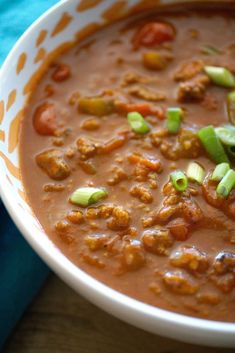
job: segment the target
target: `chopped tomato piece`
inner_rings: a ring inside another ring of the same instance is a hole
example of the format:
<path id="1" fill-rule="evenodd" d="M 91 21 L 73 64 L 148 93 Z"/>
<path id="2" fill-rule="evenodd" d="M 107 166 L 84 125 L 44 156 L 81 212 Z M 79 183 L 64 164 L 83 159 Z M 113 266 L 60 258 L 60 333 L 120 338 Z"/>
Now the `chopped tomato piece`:
<path id="1" fill-rule="evenodd" d="M 139 155 L 135 154 L 131 154 L 133 155 L 129 155 L 128 158 L 129 162 L 135 164 L 139 163 L 143 165 L 147 168 L 153 171 L 154 171 L 158 172 L 162 170 L 162 166 L 160 161 L 159 159 L 155 159 L 151 157 L 143 157 Z"/>
<path id="2" fill-rule="evenodd" d="M 34 127 L 38 134 L 42 135 L 46 135 L 50 136 L 54 135 L 55 131 L 57 128 L 57 120 L 55 108 L 54 104 L 48 103 L 46 102 L 39 106 L 36 110 L 33 117 L 33 123 Z"/>
<path id="3" fill-rule="evenodd" d="M 139 30 L 135 35 L 133 39 L 134 48 L 138 49 L 140 46 L 149 47 L 153 47 L 161 44 L 167 41 L 171 41 L 175 38 L 175 33 L 174 28 L 170 25 L 166 23 L 158 22 L 151 22 L 146 24 L 141 28 Z"/>
<path id="4" fill-rule="evenodd" d="M 121 113 L 137 112 L 143 115 L 144 116 L 150 115 L 155 116 L 159 119 L 162 120 L 164 119 L 164 112 L 162 108 L 160 107 L 153 107 L 151 104 L 147 103 L 131 103 L 119 102 L 115 102 L 115 105 L 118 111 Z"/>

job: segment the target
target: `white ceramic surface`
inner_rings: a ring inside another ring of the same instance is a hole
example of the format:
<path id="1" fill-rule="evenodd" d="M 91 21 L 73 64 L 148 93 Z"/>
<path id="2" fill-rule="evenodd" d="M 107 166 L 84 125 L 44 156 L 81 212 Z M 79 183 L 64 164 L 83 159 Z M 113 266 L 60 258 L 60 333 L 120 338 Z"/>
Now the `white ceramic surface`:
<path id="1" fill-rule="evenodd" d="M 60 2 L 46 13 L 29 28 L 16 44 L 7 58 L 0 72 L 0 188 L 1 196 L 12 218 L 26 239 L 34 249 L 57 274 L 72 287 L 95 304 L 113 315 L 134 325 L 154 333 L 189 342 L 215 346 L 235 347 L 235 324 L 209 321 L 185 316 L 159 309 L 135 300 L 109 288 L 88 275 L 71 263 L 54 245 L 47 237 L 24 199 L 23 188 L 20 177 L 18 154 L 18 134 L 19 124 L 22 117 L 22 109 L 29 92 L 29 87 L 27 83 L 32 75 L 48 58 L 49 53 L 62 43 L 73 40 L 75 34 L 86 26 L 86 32 L 92 31 L 97 25 L 114 19 L 107 10 L 113 5 L 111 13 L 121 17 L 128 10 L 139 2 L 135 0 L 124 1 L 102 0 L 88 0 L 82 1 L 68 0 Z M 156 1 L 146 1 L 143 7 L 156 5 Z M 176 2 L 172 0 L 161 0 L 166 4 Z M 83 30 L 78 36 L 84 34 Z"/>

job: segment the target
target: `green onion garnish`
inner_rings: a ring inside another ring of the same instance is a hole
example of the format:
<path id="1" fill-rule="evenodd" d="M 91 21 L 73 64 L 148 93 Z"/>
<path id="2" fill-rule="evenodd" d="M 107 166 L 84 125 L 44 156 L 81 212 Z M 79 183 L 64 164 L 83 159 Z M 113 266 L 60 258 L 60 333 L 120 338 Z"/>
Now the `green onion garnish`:
<path id="1" fill-rule="evenodd" d="M 216 191 L 218 195 L 225 197 L 227 197 L 231 191 L 235 184 L 235 171 L 231 169 L 230 169 L 223 178 L 218 185 Z"/>
<path id="2" fill-rule="evenodd" d="M 214 84 L 221 86 L 231 88 L 235 87 L 235 79 L 232 73 L 227 69 L 222 67 L 210 66 L 205 66 L 204 69 L 206 73 Z"/>
<path id="3" fill-rule="evenodd" d="M 221 181 L 222 179 L 230 169 L 230 165 L 227 163 L 221 163 L 219 164 L 218 164 L 214 170 L 212 175 L 211 178 L 214 181 Z"/>
<path id="4" fill-rule="evenodd" d="M 216 135 L 217 135 L 222 143 L 227 146 L 235 146 L 235 131 L 232 130 L 225 127 L 217 127 L 219 128 L 215 128 Z"/>
<path id="5" fill-rule="evenodd" d="M 77 205 L 83 206 L 85 207 L 95 203 L 104 198 L 108 195 L 107 191 L 103 188 L 87 187 L 81 187 L 83 188 L 78 188 L 78 189 L 74 191 L 70 198 L 70 202 Z"/>
<path id="6" fill-rule="evenodd" d="M 227 145 L 226 150 L 228 154 L 229 155 L 234 158 L 235 158 L 235 146 L 228 146 Z"/>
<path id="7" fill-rule="evenodd" d="M 218 49 L 209 45 L 205 45 L 207 46 L 204 46 L 201 50 L 202 53 L 206 55 L 216 55 L 221 54 L 221 51 Z"/>
<path id="8" fill-rule="evenodd" d="M 235 92 L 230 92 L 227 97 L 227 113 L 230 121 L 234 126 L 235 124 Z"/>
<path id="9" fill-rule="evenodd" d="M 188 186 L 188 180 L 186 176 L 182 171 L 178 170 L 179 171 L 175 171 L 170 174 L 170 177 L 173 185 L 176 190 L 182 192 L 186 190 Z"/>
<path id="10" fill-rule="evenodd" d="M 203 128 L 199 130 L 198 135 L 201 142 L 209 155 L 217 164 L 225 162 L 225 163 L 229 163 L 229 160 L 221 143 L 214 130 L 213 126 L 209 125 L 209 126 Z"/>
<path id="11" fill-rule="evenodd" d="M 235 132 L 235 126 L 230 124 L 223 125 L 224 128 L 231 130 Z"/>
<path id="12" fill-rule="evenodd" d="M 179 131 L 181 123 L 182 115 L 182 109 L 178 107 L 167 108 L 167 120 L 166 124 L 167 130 L 171 133 L 176 133 Z"/>
<path id="13" fill-rule="evenodd" d="M 198 182 L 200 184 L 202 184 L 203 181 L 205 176 L 205 172 L 203 168 L 197 163 L 195 162 L 191 162 L 189 165 L 187 170 L 186 173 L 187 176 L 190 180 Z"/>
<path id="14" fill-rule="evenodd" d="M 136 112 L 130 112 L 132 113 L 128 113 L 127 118 L 130 125 L 133 131 L 139 134 L 145 134 L 149 132 L 150 130 L 150 126 L 140 113 Z"/>

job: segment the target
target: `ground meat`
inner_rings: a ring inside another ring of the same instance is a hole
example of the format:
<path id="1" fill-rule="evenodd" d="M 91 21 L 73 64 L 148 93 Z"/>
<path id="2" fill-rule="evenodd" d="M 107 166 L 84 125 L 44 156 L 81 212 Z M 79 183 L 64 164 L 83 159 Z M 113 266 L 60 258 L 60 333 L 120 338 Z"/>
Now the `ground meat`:
<path id="1" fill-rule="evenodd" d="M 80 160 L 78 163 L 78 164 L 86 174 L 91 175 L 93 175 L 97 173 L 96 167 L 95 167 L 94 163 L 90 160 Z"/>
<path id="2" fill-rule="evenodd" d="M 192 295 L 196 293 L 198 289 L 198 285 L 192 280 L 182 272 L 178 271 L 172 271 L 170 272 L 166 272 L 163 276 L 163 282 L 168 289 L 173 292 L 177 294 L 188 295 Z"/>
<path id="3" fill-rule="evenodd" d="M 142 241 L 143 244 L 146 250 L 154 254 L 167 256 L 169 254 L 169 250 L 168 250 L 173 244 L 173 239 L 170 234 L 169 230 L 165 229 L 160 229 L 157 228 L 153 229 L 147 230 L 143 232 Z"/>
<path id="4" fill-rule="evenodd" d="M 160 92 L 156 92 L 147 88 L 138 86 L 137 86 L 130 88 L 128 91 L 129 94 L 135 97 L 148 101 L 156 102 L 163 101 L 166 99 L 166 95 L 165 94 Z"/>
<path id="5" fill-rule="evenodd" d="M 209 261 L 207 255 L 195 247 L 187 246 L 182 246 L 176 250 L 170 257 L 170 262 L 172 266 L 183 268 L 190 272 L 191 273 L 195 274 L 199 273 L 203 273 L 208 270 L 209 265 Z"/>
<path id="6" fill-rule="evenodd" d="M 141 76 L 134 72 L 130 72 L 124 75 L 121 86 L 124 87 L 125 87 L 132 84 L 141 83 L 147 83 L 151 81 L 151 78 L 146 78 L 148 77 Z"/>
<path id="7" fill-rule="evenodd" d="M 177 94 L 177 98 L 178 102 L 184 103 L 197 102 L 201 101 L 204 99 L 206 87 L 208 86 L 210 81 L 209 80 L 207 76 L 203 75 L 201 75 L 201 76 L 190 81 L 188 81 L 180 83 Z"/>
<path id="8" fill-rule="evenodd" d="M 133 197 L 137 197 L 142 202 L 147 204 L 152 202 L 153 201 L 153 197 L 150 191 L 146 187 L 137 185 L 135 185 L 131 188 L 130 193 Z"/>
<path id="9" fill-rule="evenodd" d="M 228 273 L 221 276 L 212 275 L 211 278 L 214 284 L 224 293 L 229 293 L 234 289 L 235 285 L 235 278 L 234 274 L 230 273 Z"/>
<path id="10" fill-rule="evenodd" d="M 204 220 L 204 215 L 196 201 L 192 197 L 189 190 L 182 193 L 176 191 L 170 181 L 163 187 L 164 200 L 163 198 L 162 204 L 159 210 L 154 211 L 151 216 L 151 225 L 158 224 L 164 224 L 170 231 L 173 237 L 177 240 L 183 241 L 187 239 L 190 233 L 194 226 L 198 224 Z"/>
<path id="11" fill-rule="evenodd" d="M 66 234 L 65 233 L 67 234 L 69 231 L 71 227 L 67 221 L 58 221 L 57 223 L 56 221 L 55 228 L 56 232 L 60 234 L 62 233 Z"/>
<path id="12" fill-rule="evenodd" d="M 81 211 L 73 210 L 71 211 L 67 214 L 67 220 L 74 224 L 80 224 L 84 222 L 84 217 L 82 212 Z"/>
<path id="13" fill-rule="evenodd" d="M 171 142 L 165 139 L 160 142 L 160 150 L 163 156 L 168 159 L 173 160 L 178 160 L 182 158 L 187 158 L 189 159 L 196 158 L 203 154 L 203 150 L 200 142 L 197 135 L 193 130 L 185 129 L 181 129 L 177 137 Z M 155 138 L 152 138 L 152 143 L 156 145 Z"/>
<path id="14" fill-rule="evenodd" d="M 221 251 L 216 257 L 213 266 L 213 270 L 211 276 L 212 280 L 215 284 L 222 292 L 227 293 L 231 292 L 235 286 L 235 253 L 226 251 Z"/>
<path id="15" fill-rule="evenodd" d="M 82 129 L 90 131 L 93 131 L 99 129 L 101 125 L 100 121 L 94 118 L 89 118 L 91 119 L 87 119 L 82 122 L 80 126 L 81 128 Z"/>
<path id="16" fill-rule="evenodd" d="M 193 224 L 200 222 L 203 218 L 203 214 L 201 209 L 195 200 L 191 199 L 185 198 L 182 203 L 182 213 L 184 217 L 185 220 L 191 223 L 195 223 Z"/>
<path id="17" fill-rule="evenodd" d="M 201 72 L 202 72 L 204 65 L 203 61 L 199 60 L 193 60 L 195 61 L 188 62 L 183 64 L 176 72 L 174 76 L 174 80 L 177 81 L 187 81 L 193 78 L 199 74 Z"/>
<path id="18" fill-rule="evenodd" d="M 216 256 L 215 261 L 213 265 L 213 268 L 216 274 L 224 274 L 230 272 L 235 274 L 235 253 L 231 252 L 222 251 Z"/>
<path id="19" fill-rule="evenodd" d="M 93 235 L 89 235 L 84 238 L 84 241 L 87 246 L 88 246 L 89 250 L 93 251 L 97 251 L 98 250 L 103 249 L 108 240 L 108 238 L 106 235 L 102 234 L 95 234 Z"/>
<path id="20" fill-rule="evenodd" d="M 52 75 L 52 79 L 57 82 L 62 82 L 68 79 L 71 75 L 71 71 L 69 66 L 65 64 L 61 63 L 59 64 L 57 64 L 55 69 Z"/>
<path id="21" fill-rule="evenodd" d="M 70 168 L 63 158 L 63 155 L 61 151 L 53 149 L 47 151 L 45 151 L 36 156 L 36 161 L 37 165 L 47 173 L 50 178 L 57 180 L 62 180 L 66 178 L 70 175 Z"/>
<path id="22" fill-rule="evenodd" d="M 98 218 L 99 218 L 99 208 L 91 207 L 87 209 L 86 210 L 86 214 L 85 216 L 87 220 L 94 220 Z"/>
<path id="23" fill-rule="evenodd" d="M 201 106 L 206 109 L 210 111 L 214 111 L 218 109 L 219 103 L 219 102 L 212 94 L 206 93 L 204 96 L 204 98 L 201 103 Z"/>
<path id="24" fill-rule="evenodd" d="M 127 173 L 122 169 L 124 168 L 118 167 L 114 167 L 111 172 L 112 173 L 112 177 L 107 180 L 107 184 L 112 186 L 115 185 L 119 184 L 122 181 L 127 179 L 128 177 Z"/>
<path id="25" fill-rule="evenodd" d="M 46 192 L 59 192 L 64 190 L 65 189 L 65 185 L 61 184 L 49 183 L 51 184 L 48 184 L 44 185 L 43 190 Z"/>
<path id="26" fill-rule="evenodd" d="M 207 293 L 198 293 L 196 297 L 198 303 L 203 304 L 216 305 L 221 301 L 221 297 L 217 294 L 209 292 L 205 292 Z"/>
<path id="27" fill-rule="evenodd" d="M 110 217 L 111 216 L 114 209 L 114 206 L 110 204 L 104 204 L 106 205 L 101 205 L 98 210 L 99 212 L 99 217 L 103 218 L 105 219 Z"/>
<path id="28" fill-rule="evenodd" d="M 134 271 L 139 269 L 140 268 L 144 265 L 146 261 L 144 252 L 140 241 L 136 240 L 131 240 L 130 242 L 125 245 L 123 249 L 122 265 L 124 269 L 125 270 L 130 271 Z"/>
<path id="29" fill-rule="evenodd" d="M 81 253 L 80 254 L 80 258 L 85 262 L 90 265 L 101 269 L 105 267 L 105 263 L 97 256 L 95 255 L 91 255 L 87 253 L 83 252 Z"/>
<path id="30" fill-rule="evenodd" d="M 223 205 L 224 201 L 224 198 L 218 196 L 217 192 L 216 191 L 217 184 L 216 182 L 211 180 L 211 173 L 208 173 L 204 180 L 202 185 L 202 189 L 203 195 L 208 203 L 213 206 L 219 208 Z"/>
<path id="31" fill-rule="evenodd" d="M 128 227 L 130 222 L 130 216 L 129 212 L 122 207 L 120 206 L 115 206 L 112 212 L 112 217 L 107 223 L 107 227 L 112 230 L 120 230 L 124 229 Z"/>
<path id="32" fill-rule="evenodd" d="M 95 143 L 92 142 L 88 139 L 84 137 L 80 137 L 76 142 L 79 153 L 80 152 L 82 160 L 83 158 L 84 160 L 92 157 L 97 153 L 97 149 Z"/>
<path id="33" fill-rule="evenodd" d="M 189 225 L 184 219 L 180 218 L 176 218 L 167 224 L 167 228 L 171 231 L 170 232 L 174 239 L 175 239 L 178 241 L 185 241 L 189 236 L 190 231 L 190 227 Z"/>

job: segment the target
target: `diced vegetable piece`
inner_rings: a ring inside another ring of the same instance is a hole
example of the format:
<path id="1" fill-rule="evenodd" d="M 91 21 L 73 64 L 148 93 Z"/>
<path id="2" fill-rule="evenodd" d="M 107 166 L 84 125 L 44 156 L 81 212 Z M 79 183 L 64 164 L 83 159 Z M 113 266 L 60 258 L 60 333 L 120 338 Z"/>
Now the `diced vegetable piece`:
<path id="1" fill-rule="evenodd" d="M 168 108 L 167 111 L 167 120 L 166 124 L 167 130 L 171 133 L 176 133 L 179 131 L 181 123 L 182 115 L 182 109 L 177 107 L 172 107 L 174 108 Z"/>
<path id="2" fill-rule="evenodd" d="M 232 130 L 225 127 L 217 127 L 219 128 L 215 128 L 216 135 L 218 136 L 220 140 L 224 145 L 231 146 L 235 146 L 235 131 Z"/>
<path id="3" fill-rule="evenodd" d="M 221 54 L 221 51 L 218 49 L 209 45 L 205 45 L 207 46 L 204 46 L 201 50 L 202 53 L 206 55 L 217 55 Z"/>
<path id="4" fill-rule="evenodd" d="M 164 69 L 167 65 L 167 61 L 165 57 L 160 53 L 158 52 L 150 51 L 143 54 L 143 64 L 147 69 L 154 70 L 160 70 Z"/>
<path id="5" fill-rule="evenodd" d="M 159 45 L 167 41 L 171 41 L 173 40 L 175 36 L 175 32 L 173 28 L 170 24 L 159 22 L 151 22 L 146 24 L 138 31 L 134 37 L 133 42 L 135 48 L 138 48 L 139 46 L 152 47 Z"/>
<path id="6" fill-rule="evenodd" d="M 231 169 L 225 174 L 225 175 L 218 185 L 216 191 L 218 195 L 225 197 L 227 197 L 230 193 L 235 184 L 235 171 Z"/>
<path id="7" fill-rule="evenodd" d="M 186 173 L 187 176 L 190 180 L 198 182 L 200 184 L 202 184 L 203 181 L 205 176 L 205 172 L 203 168 L 197 163 L 195 162 L 191 162 L 189 165 L 187 170 Z"/>
<path id="8" fill-rule="evenodd" d="M 178 170 L 179 171 L 175 171 L 170 174 L 170 177 L 173 185 L 176 190 L 182 192 L 186 190 L 188 186 L 188 180 L 186 176 L 182 171 Z"/>
<path id="9" fill-rule="evenodd" d="M 231 123 L 234 125 L 235 125 L 235 92 L 230 92 L 227 97 L 227 113 Z"/>
<path id="10" fill-rule="evenodd" d="M 89 98 L 84 97 L 79 100 L 79 104 L 78 107 L 79 111 L 83 113 L 101 117 L 102 116 L 109 115 L 115 112 L 115 108 L 114 103 L 113 101 L 109 99 L 110 100 L 100 97 L 87 97 Z"/>
<path id="11" fill-rule="evenodd" d="M 217 165 L 213 172 L 212 176 L 211 177 L 212 180 L 215 181 L 221 181 L 222 179 L 230 169 L 230 165 L 227 163 L 219 163 L 221 164 Z"/>
<path id="12" fill-rule="evenodd" d="M 128 121 L 133 131 L 139 134 L 145 134 L 149 132 L 150 130 L 150 126 L 140 113 L 136 112 L 132 112 L 127 115 Z"/>
<path id="13" fill-rule="evenodd" d="M 222 67 L 210 66 L 205 66 L 204 69 L 207 75 L 208 75 L 212 82 L 216 84 L 217 85 L 229 88 L 231 88 L 235 87 L 235 79 L 233 74 L 227 69 Z"/>
<path id="14" fill-rule="evenodd" d="M 85 207 L 95 203 L 104 198 L 108 195 L 107 191 L 103 188 L 87 187 L 82 187 L 74 191 L 70 198 L 70 202 L 77 205 Z"/>
<path id="15" fill-rule="evenodd" d="M 221 143 L 214 130 L 213 126 L 209 125 L 209 126 L 203 128 L 199 130 L 198 135 L 201 142 L 207 152 L 214 162 L 218 163 L 217 164 L 225 162 L 225 163 L 229 163 L 229 160 Z"/>
<path id="16" fill-rule="evenodd" d="M 160 107 L 153 106 L 152 104 L 148 103 L 129 103 L 118 101 L 116 101 L 114 102 L 117 112 L 125 114 L 132 112 L 137 112 L 144 116 L 146 116 L 150 115 L 155 116 L 159 119 L 162 120 L 165 118 L 163 109 Z"/>

